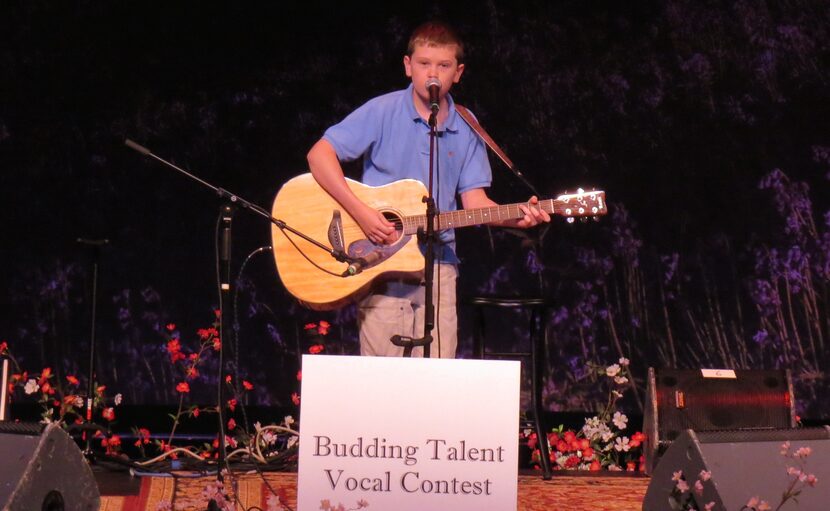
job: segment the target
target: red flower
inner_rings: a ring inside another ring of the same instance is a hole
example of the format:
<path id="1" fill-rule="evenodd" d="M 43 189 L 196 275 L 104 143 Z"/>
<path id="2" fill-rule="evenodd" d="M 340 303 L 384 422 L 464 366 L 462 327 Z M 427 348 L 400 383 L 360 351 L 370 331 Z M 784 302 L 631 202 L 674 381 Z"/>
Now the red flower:
<path id="1" fill-rule="evenodd" d="M 297 373 L 296 377 L 297 381 L 301 381 L 302 379 L 302 370 L 299 370 Z"/>
<path id="2" fill-rule="evenodd" d="M 117 447 L 121 445 L 121 440 L 119 436 L 114 434 L 108 440 L 108 445 L 113 447 Z"/>
<path id="3" fill-rule="evenodd" d="M 299 406 L 300 402 L 300 397 L 298 393 L 295 392 L 291 394 L 291 398 L 294 405 Z"/>
<path id="4" fill-rule="evenodd" d="M 532 433 L 528 436 L 527 445 L 532 451 L 536 448 L 538 441 L 538 437 L 536 433 Z"/>
<path id="5" fill-rule="evenodd" d="M 200 408 L 196 407 L 191 410 L 190 415 L 193 417 L 198 417 L 200 413 Z"/>
<path id="6" fill-rule="evenodd" d="M 215 337 L 213 340 L 213 348 L 215 351 L 219 351 L 221 348 L 221 340 L 219 337 Z"/>
<path id="7" fill-rule="evenodd" d="M 6 341 L 2 341 L 4 342 L 0 343 L 0 354 L 4 354 L 8 352 L 8 345 Z"/>
<path id="8" fill-rule="evenodd" d="M 51 376 L 51 369 L 47 367 L 43 369 L 40 377 L 38 381 L 38 385 L 42 387 L 46 386 L 47 379 L 48 380 Z M 46 393 L 46 390 L 43 390 L 44 393 Z"/>
<path id="9" fill-rule="evenodd" d="M 317 324 L 315 323 L 309 323 L 304 325 L 304 330 L 309 331 L 307 330 L 312 330 L 317 328 Z"/>
<path id="10" fill-rule="evenodd" d="M 79 381 L 75 376 L 69 375 L 65 377 L 66 378 L 69 384 L 76 386 L 79 385 Z"/>
<path id="11" fill-rule="evenodd" d="M 254 387 L 253 384 L 246 380 L 244 380 L 243 379 L 242 384 L 245 390 L 249 391 L 253 390 Z"/>
<path id="12" fill-rule="evenodd" d="M 96 395 L 101 396 L 102 396 L 105 390 L 106 390 L 106 386 L 105 385 L 101 385 L 96 388 Z"/>
<path id="13" fill-rule="evenodd" d="M 317 345 L 312 345 L 309 349 L 309 353 L 312 354 L 317 354 L 323 351 L 324 350 L 324 346 L 320 344 L 315 344 Z"/>
<path id="14" fill-rule="evenodd" d="M 176 325 L 174 323 L 170 323 L 166 325 L 166 329 L 171 332 L 175 330 L 176 329 Z"/>
<path id="15" fill-rule="evenodd" d="M 593 458 L 594 454 L 594 450 L 590 447 L 588 447 L 582 450 L 582 454 L 583 458 L 587 460 Z"/>
<path id="16" fill-rule="evenodd" d="M 221 318 L 221 310 L 217 309 L 213 311 L 217 320 Z"/>
<path id="17" fill-rule="evenodd" d="M 576 434 L 572 431 L 569 430 L 564 433 L 563 437 L 565 441 L 569 443 L 576 439 Z"/>
<path id="18" fill-rule="evenodd" d="M 237 404 L 237 399 L 233 398 L 234 399 L 230 399 L 227 403 L 227 405 L 231 412 L 235 411 L 235 408 Z"/>
<path id="19" fill-rule="evenodd" d="M 194 366 L 189 367 L 186 372 L 186 378 L 188 379 L 192 379 L 197 378 L 199 374 L 197 369 L 194 364 Z"/>
<path id="20" fill-rule="evenodd" d="M 595 460 L 591 462 L 589 469 L 592 471 L 598 471 L 601 469 L 601 465 L 599 461 L 597 460 Z"/>
<path id="21" fill-rule="evenodd" d="M 197 334 L 201 341 L 205 341 L 211 337 L 218 336 L 218 330 L 214 327 L 203 329 L 198 329 Z"/>
<path id="22" fill-rule="evenodd" d="M 181 382 L 176 386 L 176 390 L 180 393 L 188 393 L 190 390 L 189 384 L 186 382 Z"/>
<path id="23" fill-rule="evenodd" d="M 571 456 L 566 459 L 565 464 L 565 468 L 570 468 L 574 467 L 578 465 L 580 460 L 577 456 Z"/>
<path id="24" fill-rule="evenodd" d="M 230 384 L 232 380 L 232 379 L 231 375 L 227 375 L 225 378 L 225 382 L 228 384 Z"/>
<path id="25" fill-rule="evenodd" d="M 230 418 L 227 424 L 228 430 L 234 430 L 236 426 L 236 422 L 234 418 Z"/>
<path id="26" fill-rule="evenodd" d="M 328 322 L 323 320 L 324 321 L 320 321 L 318 329 L 318 333 L 321 335 L 327 335 L 328 331 L 329 331 L 330 325 Z"/>
<path id="27" fill-rule="evenodd" d="M 630 439 L 629 445 L 633 448 L 639 447 L 641 444 L 646 438 L 646 436 L 641 432 L 635 432 Z"/>
<path id="28" fill-rule="evenodd" d="M 170 356 L 171 363 L 175 363 L 179 360 L 183 360 L 187 357 L 181 352 L 181 347 L 179 339 L 175 338 L 167 342 L 167 350 Z"/>
<path id="29" fill-rule="evenodd" d="M 628 461 L 626 465 L 626 470 L 629 471 L 636 471 L 637 467 L 637 466 L 636 462 L 632 461 Z"/>
<path id="30" fill-rule="evenodd" d="M 55 391 L 48 382 L 44 382 L 41 386 L 41 392 L 45 394 L 54 395 Z"/>
<path id="31" fill-rule="evenodd" d="M 579 450 L 584 450 L 589 448 L 590 447 L 590 443 L 587 439 L 583 438 L 579 440 Z"/>
<path id="32" fill-rule="evenodd" d="M 567 443 L 563 440 L 560 440 L 556 445 L 556 450 L 562 452 L 567 452 L 569 447 Z"/>
<path id="33" fill-rule="evenodd" d="M 114 408 L 110 407 L 108 407 L 103 410 L 102 414 L 103 418 L 104 418 L 109 421 L 113 421 L 115 418 Z"/>

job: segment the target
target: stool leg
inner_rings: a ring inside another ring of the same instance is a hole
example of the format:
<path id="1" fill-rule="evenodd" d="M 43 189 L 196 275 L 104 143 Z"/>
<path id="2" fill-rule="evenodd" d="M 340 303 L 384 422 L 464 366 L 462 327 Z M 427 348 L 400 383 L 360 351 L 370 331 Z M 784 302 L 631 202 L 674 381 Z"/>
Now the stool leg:
<path id="1" fill-rule="evenodd" d="M 476 325 L 473 337 L 473 355 L 475 359 L 484 359 L 484 347 L 485 325 L 485 320 L 484 307 L 480 306 L 475 307 L 477 311 L 476 318 Z"/>
<path id="2" fill-rule="evenodd" d="M 531 370 L 532 404 L 540 454 L 540 460 L 543 479 L 548 480 L 553 476 L 550 465 L 550 454 L 546 432 L 542 427 L 542 369 L 544 365 L 542 358 L 543 349 L 540 345 L 543 341 L 541 315 L 535 307 L 531 312 L 530 336 L 531 350 Z"/>

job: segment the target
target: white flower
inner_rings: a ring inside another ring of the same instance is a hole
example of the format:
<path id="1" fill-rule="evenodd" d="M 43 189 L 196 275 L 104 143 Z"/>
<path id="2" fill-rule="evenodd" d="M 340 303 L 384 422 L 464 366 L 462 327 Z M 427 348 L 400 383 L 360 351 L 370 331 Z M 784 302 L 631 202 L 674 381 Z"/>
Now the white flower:
<path id="1" fill-rule="evenodd" d="M 676 483 L 676 489 L 682 493 L 689 491 L 689 487 L 687 482 L 684 480 L 678 480 Z"/>
<path id="2" fill-rule="evenodd" d="M 694 485 L 695 491 L 698 495 L 702 495 L 704 489 L 703 486 L 702 482 L 700 480 L 696 480 Z"/>
<path id="3" fill-rule="evenodd" d="M 615 439 L 614 448 L 617 452 L 622 451 L 628 452 L 630 450 L 629 439 L 628 437 L 619 437 Z"/>
<path id="4" fill-rule="evenodd" d="M 683 473 L 681 469 L 680 471 L 677 471 L 673 472 L 672 481 L 678 481 L 683 477 Z"/>
<path id="5" fill-rule="evenodd" d="M 809 456 L 811 453 L 811 448 L 809 447 L 801 447 L 796 450 L 793 455 L 795 457 L 801 457 L 803 458 Z"/>
<path id="6" fill-rule="evenodd" d="M 606 468 L 610 471 L 622 471 L 622 468 L 619 466 L 613 463 L 612 463 Z"/>
<path id="7" fill-rule="evenodd" d="M 702 469 L 699 475 L 700 480 L 705 482 L 710 480 L 712 475 L 711 471 L 703 470 Z"/>
<path id="8" fill-rule="evenodd" d="M 284 417 L 284 422 L 285 426 L 290 428 L 292 424 L 296 423 L 293 417 L 294 416 L 289 415 Z"/>
<path id="9" fill-rule="evenodd" d="M 620 358 L 618 362 L 620 366 L 628 366 L 630 362 L 628 358 L 623 357 L 621 358 Z"/>
<path id="10" fill-rule="evenodd" d="M 261 439 L 268 445 L 273 445 L 278 440 L 278 436 L 269 430 L 266 430 L 261 433 Z"/>
<path id="11" fill-rule="evenodd" d="M 628 378 L 621 376 L 616 376 L 615 375 L 614 380 L 616 384 L 621 385 L 625 384 L 629 381 Z"/>
<path id="12" fill-rule="evenodd" d="M 24 386 L 24 388 L 25 394 L 29 395 L 34 393 L 38 391 L 40 387 L 35 379 L 29 379 Z"/>
<path id="13" fill-rule="evenodd" d="M 298 442 L 299 438 L 297 435 L 291 435 L 288 439 L 287 443 L 286 448 L 289 449 L 295 445 Z"/>
<path id="14" fill-rule="evenodd" d="M 623 397 L 623 393 L 616 390 L 612 390 L 612 395 L 616 398 L 621 398 Z"/>
<path id="15" fill-rule="evenodd" d="M 114 403 L 117 407 L 118 406 L 122 403 L 123 399 L 123 397 L 121 393 L 117 393 L 114 397 Z"/>
<path id="16" fill-rule="evenodd" d="M 84 401 L 82 397 L 78 396 L 76 396 L 74 400 L 74 406 L 78 408 L 82 408 L 84 404 Z"/>
<path id="17" fill-rule="evenodd" d="M 613 424 L 620 430 L 626 429 L 628 420 L 627 416 L 619 412 L 615 412 L 612 419 Z"/>
<path id="18" fill-rule="evenodd" d="M 621 369 L 619 365 L 618 364 L 614 364 L 612 365 L 607 367 L 606 370 L 606 375 L 610 377 L 614 377 L 614 376 L 618 375 Z"/>

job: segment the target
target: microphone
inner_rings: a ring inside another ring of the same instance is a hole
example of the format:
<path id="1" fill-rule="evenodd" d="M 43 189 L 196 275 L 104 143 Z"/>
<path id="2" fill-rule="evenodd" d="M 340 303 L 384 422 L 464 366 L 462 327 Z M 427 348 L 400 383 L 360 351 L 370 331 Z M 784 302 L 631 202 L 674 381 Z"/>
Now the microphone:
<path id="1" fill-rule="evenodd" d="M 439 94 L 441 87 L 441 82 L 436 78 L 431 78 L 426 81 L 425 86 L 429 93 L 430 108 L 433 114 L 437 114 L 439 107 L 440 102 L 439 99 Z"/>
<path id="2" fill-rule="evenodd" d="M 353 260 L 341 276 L 346 277 L 356 275 L 360 273 L 366 268 L 372 265 L 384 257 L 383 251 L 379 250 L 375 250 L 368 253 L 365 257 L 361 257 Z"/>

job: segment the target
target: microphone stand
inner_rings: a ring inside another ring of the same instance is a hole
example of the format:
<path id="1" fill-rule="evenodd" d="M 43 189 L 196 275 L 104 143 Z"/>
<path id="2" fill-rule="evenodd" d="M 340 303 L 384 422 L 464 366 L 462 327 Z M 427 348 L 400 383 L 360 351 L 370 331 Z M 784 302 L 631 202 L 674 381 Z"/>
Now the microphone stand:
<path id="1" fill-rule="evenodd" d="M 98 288 L 98 278 L 101 248 L 109 244 L 109 239 L 92 240 L 94 239 L 77 238 L 76 243 L 90 247 L 92 259 L 92 277 L 90 330 L 87 393 L 85 405 L 85 419 L 88 427 L 92 425 L 95 385 L 95 369 L 96 335 Z M 94 455 L 91 444 L 94 429 L 85 428 L 82 435 L 85 442 L 84 455 L 90 463 L 94 462 Z"/>
<path id="2" fill-rule="evenodd" d="M 275 218 L 263 208 L 206 181 L 154 154 L 147 148 L 127 138 L 124 144 L 132 149 L 161 163 L 185 175 L 191 179 L 214 191 L 222 200 L 219 216 L 220 225 L 218 259 L 218 274 L 220 289 L 220 337 L 223 343 L 232 338 L 230 321 L 226 321 L 225 304 L 229 303 L 232 295 L 230 272 L 231 252 L 231 223 L 236 206 L 252 211 L 264 217 L 280 229 L 292 233 L 327 252 L 338 261 L 352 263 L 357 262 L 342 250 L 333 249 L 293 228 L 281 220 Z M 222 467 L 226 461 L 223 384 L 223 358 L 224 348 L 220 347 L 219 354 L 219 368 L 217 398 L 217 408 L 219 424 L 219 449 L 217 461 L 217 481 L 223 482 Z M 218 509 L 215 501 L 211 501 L 209 509 Z"/>
<path id="3" fill-rule="evenodd" d="M 417 346 L 423 346 L 423 358 L 430 358 L 430 346 L 433 341 L 432 333 L 435 323 L 435 313 L 433 301 L 434 273 L 434 263 L 435 259 L 434 246 L 436 209 L 433 191 L 434 162 L 436 157 L 437 119 L 438 107 L 431 109 L 429 120 L 430 133 L 428 195 L 422 199 L 426 206 L 426 230 L 418 229 L 418 239 L 425 242 L 425 268 L 424 272 L 425 304 L 424 333 L 423 337 L 417 339 L 400 335 L 394 335 L 390 339 L 393 345 L 404 347 L 403 357 L 411 357 L 413 348 Z"/>

